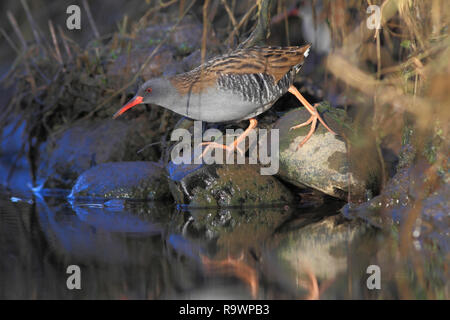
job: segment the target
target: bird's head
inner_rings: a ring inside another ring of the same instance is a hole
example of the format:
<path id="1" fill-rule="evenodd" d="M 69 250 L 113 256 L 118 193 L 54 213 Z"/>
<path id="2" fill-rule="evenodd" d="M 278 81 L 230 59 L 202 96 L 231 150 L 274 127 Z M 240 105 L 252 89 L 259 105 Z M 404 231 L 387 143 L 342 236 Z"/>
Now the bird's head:
<path id="1" fill-rule="evenodd" d="M 142 104 L 157 103 L 155 102 L 160 101 L 160 98 L 164 96 L 164 79 L 151 79 L 146 82 L 142 85 L 140 87 L 136 95 L 125 105 L 114 114 L 113 118 L 116 118 L 131 108 L 137 105 Z"/>

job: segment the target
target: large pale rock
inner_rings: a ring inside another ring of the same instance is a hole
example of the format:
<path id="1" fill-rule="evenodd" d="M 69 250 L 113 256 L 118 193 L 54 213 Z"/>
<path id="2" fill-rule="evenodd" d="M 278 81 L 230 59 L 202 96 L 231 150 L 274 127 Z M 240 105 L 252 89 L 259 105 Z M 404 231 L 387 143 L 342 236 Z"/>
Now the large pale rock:
<path id="1" fill-rule="evenodd" d="M 292 131 L 290 128 L 309 119 L 310 114 L 303 108 L 291 111 L 286 114 L 275 123 L 273 129 L 279 129 L 280 163 L 279 177 L 299 187 L 310 187 L 337 198 L 346 199 L 350 190 L 353 197 L 362 198 L 368 186 L 371 182 L 364 179 L 361 175 L 350 168 L 346 144 L 342 138 L 327 131 L 323 125 L 319 123 L 312 137 L 301 148 L 297 148 L 310 129 L 310 125 Z M 329 112 L 325 112 L 322 116 L 330 127 L 340 133 L 342 124 L 333 117 L 329 116 Z"/>

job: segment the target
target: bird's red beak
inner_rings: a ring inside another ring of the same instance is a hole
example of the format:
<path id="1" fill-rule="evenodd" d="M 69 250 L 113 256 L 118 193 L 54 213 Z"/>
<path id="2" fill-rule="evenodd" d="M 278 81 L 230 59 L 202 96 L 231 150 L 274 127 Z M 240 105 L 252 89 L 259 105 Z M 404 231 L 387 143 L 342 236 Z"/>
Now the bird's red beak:
<path id="1" fill-rule="evenodd" d="M 141 96 L 136 96 L 131 100 L 124 106 L 116 112 L 113 116 L 114 120 L 116 118 L 125 112 L 129 109 L 136 105 L 141 104 L 143 101 L 143 97 Z"/>

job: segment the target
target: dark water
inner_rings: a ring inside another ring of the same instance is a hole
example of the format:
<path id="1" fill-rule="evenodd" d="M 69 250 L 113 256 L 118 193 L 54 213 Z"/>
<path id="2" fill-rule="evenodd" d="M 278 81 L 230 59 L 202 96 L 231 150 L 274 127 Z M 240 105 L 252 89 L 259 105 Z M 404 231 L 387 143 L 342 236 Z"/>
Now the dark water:
<path id="1" fill-rule="evenodd" d="M 175 206 L 150 203 L 126 203 L 120 200 L 69 203 L 61 192 L 55 194 L 19 196 L 2 192 L 0 199 L 0 298 L 5 299 L 172 299 L 176 298 L 199 299 L 355 299 L 448 298 L 447 258 L 425 243 L 413 244 L 401 252 L 397 232 L 376 229 L 358 220 L 346 221 L 338 214 L 342 202 L 328 201 L 321 205 L 307 205 L 297 208 L 236 209 L 224 210 L 181 210 Z M 69 290 L 66 283 L 69 276 L 66 272 L 69 265 L 78 265 L 81 271 L 80 290 Z M 380 289 L 367 289 L 367 268 L 371 265 L 380 266 Z M 219 222 L 227 217 L 230 222 L 225 225 Z"/>

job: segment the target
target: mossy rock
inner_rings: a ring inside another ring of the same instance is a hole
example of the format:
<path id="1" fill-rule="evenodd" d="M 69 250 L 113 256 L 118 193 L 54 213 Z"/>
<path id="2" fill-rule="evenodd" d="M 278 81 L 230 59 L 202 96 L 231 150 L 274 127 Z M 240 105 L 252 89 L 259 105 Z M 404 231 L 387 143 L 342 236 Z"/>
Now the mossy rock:
<path id="1" fill-rule="evenodd" d="M 191 207 L 233 207 L 278 205 L 293 202 L 293 197 L 290 191 L 279 181 L 275 177 L 266 175 L 261 175 L 260 170 L 260 166 L 244 164 L 240 165 L 236 164 L 214 165 L 176 165 L 171 162 L 168 166 L 170 188 L 175 199 L 180 204 L 185 204 Z"/>

